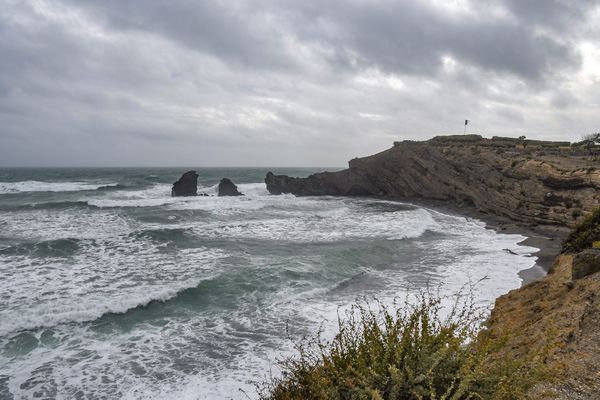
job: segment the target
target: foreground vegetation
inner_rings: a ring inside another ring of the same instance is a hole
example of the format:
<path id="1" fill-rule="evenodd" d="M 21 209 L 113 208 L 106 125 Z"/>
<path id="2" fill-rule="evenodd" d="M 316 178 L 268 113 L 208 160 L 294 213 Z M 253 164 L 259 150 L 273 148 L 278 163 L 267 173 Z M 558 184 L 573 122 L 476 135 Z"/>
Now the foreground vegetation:
<path id="1" fill-rule="evenodd" d="M 345 400 L 380 399 L 391 400 L 534 399 L 563 398 L 564 393 L 575 393 L 583 398 L 597 390 L 593 377 L 586 379 L 598 367 L 597 329 L 595 325 L 581 325 L 579 321 L 592 321 L 595 310 L 589 303 L 598 291 L 594 280 L 571 281 L 572 255 L 560 255 L 555 263 L 556 270 L 547 277 L 501 297 L 488 321 L 467 301 L 456 301 L 450 313 L 442 313 L 442 302 L 437 296 L 421 295 L 417 302 L 406 302 L 392 311 L 380 304 L 374 309 L 368 305 L 356 305 L 338 321 L 339 333 L 329 342 L 324 342 L 319 335 L 297 345 L 298 355 L 281 362 L 282 377 L 273 378 L 259 386 L 260 398 L 267 400 Z M 600 244 L 600 208 L 596 208 L 574 228 L 563 244 L 563 253 L 576 253 Z M 579 339 L 573 335 L 575 328 L 579 333 Z"/>
<path id="2" fill-rule="evenodd" d="M 593 247 L 595 242 L 600 241 L 600 208 L 596 208 L 573 229 L 568 236 L 563 244 L 562 251 L 566 253 L 576 253 L 585 249 Z"/>
<path id="3" fill-rule="evenodd" d="M 274 378 L 259 387 L 261 399 L 281 400 L 302 399 L 374 399 L 424 400 L 461 399 L 524 399 L 529 388 L 547 373 L 535 358 L 518 361 L 497 356 L 496 350 L 502 347 L 503 338 L 492 338 L 482 327 L 482 316 L 468 301 L 461 307 L 455 306 L 448 318 L 441 318 L 441 300 L 433 296 L 425 295 L 420 297 L 417 305 L 401 307 L 394 311 L 378 304 L 374 311 L 369 305 L 356 305 L 339 322 L 339 331 L 332 341 L 324 342 L 317 336 L 297 346 L 298 355 L 282 362 L 282 378 Z"/>

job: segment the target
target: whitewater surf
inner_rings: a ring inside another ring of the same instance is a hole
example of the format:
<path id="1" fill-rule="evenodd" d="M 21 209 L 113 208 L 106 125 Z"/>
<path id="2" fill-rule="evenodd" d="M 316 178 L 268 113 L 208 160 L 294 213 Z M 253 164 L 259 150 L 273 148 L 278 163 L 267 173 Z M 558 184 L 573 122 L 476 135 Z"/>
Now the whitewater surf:
<path id="1" fill-rule="evenodd" d="M 387 305 L 408 292 L 415 293 L 427 286 L 439 288 L 443 295 L 453 293 L 469 282 L 477 282 L 474 295 L 479 305 L 490 306 L 496 297 L 522 284 L 517 272 L 535 264 L 534 248 L 517 245 L 524 236 L 499 234 L 480 221 L 447 214 L 409 204 L 365 198 L 270 196 L 262 182 L 266 169 L 200 169 L 200 192 L 210 195 L 187 198 L 170 198 L 171 185 L 183 169 L 13 169 L 0 172 L 0 398 L 132 398 L 236 398 L 254 397 L 253 383 L 276 371 L 276 360 L 293 351 L 287 333 L 296 339 L 322 328 L 326 336 L 336 330 L 338 312 L 358 300 L 376 298 Z M 216 197 L 216 184 L 224 175 L 234 180 L 245 197 Z M 319 169 L 278 169 L 288 175 L 304 176 Z"/>

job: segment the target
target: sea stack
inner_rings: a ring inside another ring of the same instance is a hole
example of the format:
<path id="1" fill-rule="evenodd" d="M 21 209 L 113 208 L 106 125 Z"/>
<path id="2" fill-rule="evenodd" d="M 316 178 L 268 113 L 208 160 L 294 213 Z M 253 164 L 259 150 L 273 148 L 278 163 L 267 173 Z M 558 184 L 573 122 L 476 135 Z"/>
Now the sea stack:
<path id="1" fill-rule="evenodd" d="M 218 189 L 218 196 L 240 196 L 244 194 L 240 192 L 239 192 L 236 185 L 229 179 L 228 178 L 224 178 L 219 182 Z"/>
<path id="2" fill-rule="evenodd" d="M 197 196 L 197 182 L 198 174 L 192 170 L 184 173 L 178 181 L 174 182 L 171 194 L 173 197 L 186 196 Z"/>

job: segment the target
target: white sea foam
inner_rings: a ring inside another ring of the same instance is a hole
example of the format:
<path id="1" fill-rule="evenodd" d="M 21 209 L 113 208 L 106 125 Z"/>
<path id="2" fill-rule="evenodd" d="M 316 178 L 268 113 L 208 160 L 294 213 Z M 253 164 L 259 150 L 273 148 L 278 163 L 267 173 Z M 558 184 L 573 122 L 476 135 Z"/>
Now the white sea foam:
<path id="1" fill-rule="evenodd" d="M 108 196 L 104 196 L 100 198 L 94 197 L 85 199 L 90 205 L 102 208 L 131 207 L 146 207 L 159 206 L 179 201 L 189 201 L 194 198 L 186 198 L 182 197 L 176 198 L 171 197 L 171 185 L 165 184 L 156 184 L 146 189 L 122 191 L 112 193 Z"/>
<path id="2" fill-rule="evenodd" d="M 431 250 L 449 251 L 468 243 L 474 254 L 464 254 L 447 268 L 440 266 L 440 296 L 452 296 L 469 282 L 473 282 L 473 294 L 479 305 L 489 306 L 497 296 L 519 285 L 520 281 L 516 274 L 518 270 L 531 266 L 533 259 L 504 252 L 505 247 L 520 249 L 521 253 L 528 254 L 536 249 L 516 245 L 523 237 L 516 235 L 498 235 L 486 229 L 477 220 L 462 227 L 469 236 L 463 243 L 458 235 L 449 235 L 436 241 L 439 248 Z M 260 346 L 249 339 L 244 346 L 247 350 L 233 356 L 234 360 L 227 364 L 216 364 L 214 371 L 188 375 L 159 385 L 152 383 L 148 386 L 141 383 L 135 384 L 126 397 L 132 399 L 176 397 L 182 399 L 203 399 L 226 398 L 232 399 L 256 398 L 252 382 L 260 381 L 267 378 L 271 372 L 277 376 L 279 372 L 275 360 L 293 353 L 290 342 L 282 335 L 271 333 Z M 259 315 L 244 305 L 231 318 L 250 331 L 260 331 L 263 325 L 276 329 L 282 318 L 293 321 L 291 333 L 298 337 L 305 333 L 315 332 L 318 326 L 322 329 L 322 338 L 327 340 L 335 334 L 338 315 L 344 315 L 345 310 L 362 295 L 369 297 L 369 291 L 356 293 L 352 290 L 328 295 L 328 287 L 323 287 L 300 291 L 289 288 L 281 288 Z M 384 285 L 371 293 L 383 304 L 393 306 L 395 301 L 403 299 L 403 295 L 416 289 L 404 276 L 401 270 L 391 269 L 380 273 Z M 234 327 L 231 322 L 221 320 L 218 324 L 218 337 L 228 337 L 233 332 L 240 331 L 240 327 Z M 462 223 L 461 218 L 438 215 L 447 223 Z M 447 297 L 446 307 L 454 302 L 454 297 Z M 245 322 L 249 315 L 255 315 L 250 322 Z M 436 282 L 431 282 L 433 290 L 437 290 Z M 253 299 L 242 304 L 256 304 Z"/>
<path id="3" fill-rule="evenodd" d="M 236 197 L 217 197 L 218 185 L 207 187 L 198 187 L 199 196 L 185 197 L 171 197 L 171 184 L 156 184 L 149 188 L 141 190 L 120 191 L 112 193 L 108 196 L 82 198 L 91 205 L 102 208 L 131 207 L 152 207 L 168 205 L 173 209 L 196 209 L 211 210 L 217 213 L 230 213 L 248 208 L 253 209 L 261 208 L 263 206 L 253 201 L 269 196 L 265 183 L 238 184 L 238 189 L 245 195 Z M 289 195 L 281 198 L 294 197 Z"/>
<path id="4" fill-rule="evenodd" d="M 6 194 L 30 192 L 67 192 L 91 190 L 95 190 L 104 187 L 113 187 L 119 185 L 116 183 L 101 183 L 79 182 L 47 182 L 28 180 L 29 181 L 9 182 L 0 182 L 0 194 Z"/>
<path id="5" fill-rule="evenodd" d="M 398 240 L 410 238 L 417 238 L 436 224 L 428 212 L 422 209 L 384 213 L 360 213 L 353 207 L 337 204 L 336 208 L 324 211 L 312 210 L 301 210 L 290 213 L 285 211 L 271 210 L 269 219 L 253 219 L 231 220 L 194 227 L 195 233 L 201 237 L 219 238 L 219 237 L 302 242 L 326 242 L 355 239 L 380 238 L 391 240 Z M 269 212 L 269 208 L 264 207 L 262 211 Z M 243 207 L 246 212 L 251 207 Z"/>
<path id="6" fill-rule="evenodd" d="M 9 236 L 34 240 L 79 239 L 78 246 L 67 262 L 58 258 L 36 258 L 27 254 L 0 255 L 0 321 L 0 348 L 9 349 L 29 340 L 39 344 L 16 356 L 0 352 L 0 361 L 9 388 L 16 398 L 33 398 L 38 393 L 53 393 L 55 398 L 73 398 L 80 391 L 91 397 L 142 399 L 178 398 L 183 399 L 247 398 L 239 389 L 256 398 L 251 381 L 262 380 L 271 369 L 276 375 L 275 359 L 293 352 L 286 335 L 287 322 L 294 339 L 315 332 L 321 325 L 325 339 L 335 334 L 338 313 L 363 296 L 391 305 L 395 298 L 422 288 L 427 282 L 445 294 L 452 294 L 469 282 L 478 282 L 473 292 L 480 305 L 491 305 L 497 296 L 521 284 L 517 272 L 531 266 L 536 258 L 528 257 L 535 249 L 518 245 L 523 236 L 496 234 L 480 221 L 368 199 L 318 198 L 268 195 L 262 183 L 237 186 L 247 196 L 224 198 L 210 197 L 170 198 L 170 185 L 157 185 L 145 190 L 112 192 L 84 199 L 108 208 L 51 213 L 40 210 L 0 214 L 0 222 Z M 124 216 L 120 207 L 162 205 L 159 211 L 170 217 L 168 226 Z M 121 313 L 154 300 L 168 301 L 147 309 L 109 317 L 115 323 L 103 325 L 100 316 L 112 312 Z M 183 247 L 170 248 L 169 229 L 176 229 Z M 200 209 L 203 220 L 185 219 Z M 200 285 L 198 289 L 181 294 L 181 290 Z M 18 330 L 47 326 L 15 335 Z"/>
<path id="7" fill-rule="evenodd" d="M 242 184 L 238 185 L 238 190 L 246 196 L 254 197 L 263 196 L 268 196 L 270 195 L 266 188 L 266 185 L 263 183 L 250 183 L 246 184 Z"/>
<path id="8" fill-rule="evenodd" d="M 237 185 L 238 191 L 248 197 L 268 196 L 269 192 L 267 191 L 265 183 L 246 183 Z M 216 196 L 218 193 L 218 183 L 209 187 L 198 187 L 198 194 L 207 194 L 211 196 Z"/>
<path id="9" fill-rule="evenodd" d="M 0 337 L 12 332 L 43 327 L 51 327 L 62 323 L 94 320 L 107 313 L 122 313 L 132 308 L 145 305 L 154 300 L 164 301 L 174 297 L 182 290 L 197 286 L 200 282 L 213 276 L 216 272 L 215 261 L 225 255 L 219 250 L 202 248 L 192 249 L 181 249 L 177 255 L 162 252 L 152 243 L 134 240 L 128 236 L 113 241 L 107 240 L 81 241 L 81 248 L 67 265 L 62 259 L 46 260 L 42 263 L 25 256 L 0 256 L 1 271 L 5 279 L 0 280 L 0 291 L 3 295 L 3 306 L 0 310 Z"/>
<path id="10" fill-rule="evenodd" d="M 5 229 L 3 233 L 7 236 L 27 240 L 54 240 L 64 238 L 93 239 L 112 237 L 121 234 L 125 234 L 131 231 L 128 220 L 119 214 L 103 212 L 99 213 L 90 213 L 85 210 L 76 210 L 68 212 L 51 212 L 41 209 L 35 209 L 24 212 L 0 213 L 0 223 L 5 223 Z"/>
<path id="11" fill-rule="evenodd" d="M 199 187 L 198 192 L 199 196 L 183 197 L 171 197 L 171 185 L 167 184 L 156 184 L 149 188 L 141 190 L 115 192 L 101 198 L 95 197 L 85 199 L 90 205 L 102 208 L 131 207 L 153 207 L 165 205 L 169 205 L 171 209 L 198 209 L 213 210 L 216 212 L 226 212 L 227 209 L 244 208 L 252 208 L 256 209 L 262 207 L 252 201 L 257 197 L 268 195 L 265 184 L 239 184 L 237 188 L 243 192 L 246 196 L 230 197 L 217 197 L 218 184 L 208 187 Z M 202 196 L 205 194 L 209 196 Z"/>

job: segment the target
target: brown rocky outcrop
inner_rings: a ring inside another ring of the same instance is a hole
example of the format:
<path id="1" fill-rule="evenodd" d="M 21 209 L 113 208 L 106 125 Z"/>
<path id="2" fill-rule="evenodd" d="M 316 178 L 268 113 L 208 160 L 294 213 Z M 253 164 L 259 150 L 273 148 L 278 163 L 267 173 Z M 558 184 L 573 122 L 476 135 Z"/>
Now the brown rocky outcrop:
<path id="1" fill-rule="evenodd" d="M 198 174 L 192 170 L 184 173 L 178 181 L 174 182 L 171 193 L 172 197 L 185 196 L 197 196 L 197 182 Z"/>
<path id="2" fill-rule="evenodd" d="M 546 377 L 528 393 L 528 398 L 535 399 L 588 400 L 600 398 L 600 273 L 591 274 L 576 280 L 571 280 L 574 255 L 563 254 L 557 257 L 550 273 L 544 278 L 512 291 L 498 298 L 488 322 L 489 333 L 495 337 L 502 339 L 503 345 L 497 356 L 503 359 L 518 360 L 527 360 L 544 365 Z"/>
<path id="3" fill-rule="evenodd" d="M 227 178 L 223 178 L 219 183 L 218 188 L 218 196 L 240 196 L 244 195 L 242 193 L 238 191 L 237 187 L 231 180 Z"/>
<path id="4" fill-rule="evenodd" d="M 396 142 L 392 148 L 371 156 L 351 160 L 347 170 L 314 174 L 306 178 L 295 178 L 269 173 L 265 180 L 268 190 L 273 194 L 290 193 L 300 196 L 315 195 L 372 195 L 400 199 L 416 198 L 447 201 L 456 204 L 471 205 L 481 212 L 501 215 L 523 224 L 541 224 L 573 226 L 578 218 L 600 204 L 600 163 L 588 157 L 561 153 L 567 142 L 526 141 L 504 138 L 484 139 L 477 135 L 438 137 L 422 142 L 407 141 Z"/>
<path id="5" fill-rule="evenodd" d="M 583 278 L 592 274 L 600 272 L 600 249 L 596 248 L 587 249 L 579 253 L 574 257 L 572 269 L 572 279 L 574 280 Z"/>

